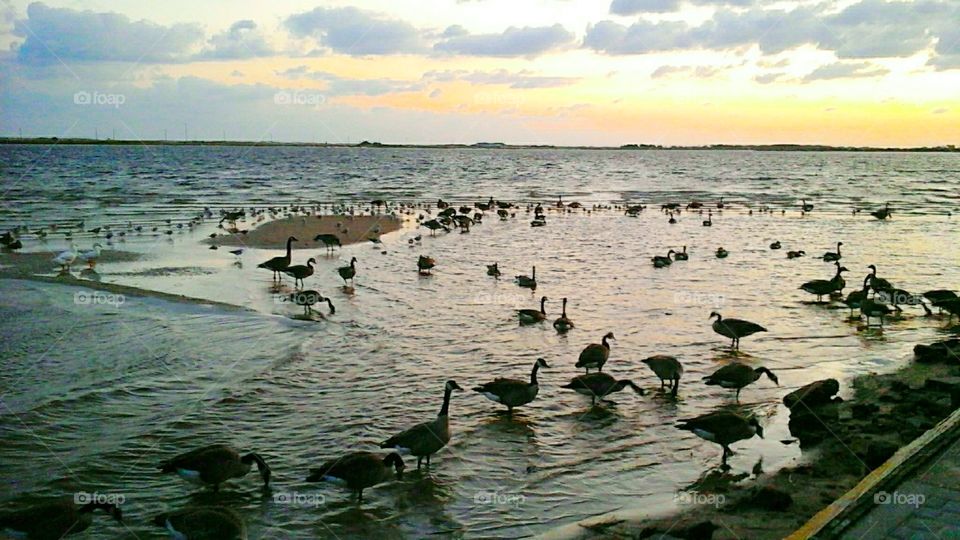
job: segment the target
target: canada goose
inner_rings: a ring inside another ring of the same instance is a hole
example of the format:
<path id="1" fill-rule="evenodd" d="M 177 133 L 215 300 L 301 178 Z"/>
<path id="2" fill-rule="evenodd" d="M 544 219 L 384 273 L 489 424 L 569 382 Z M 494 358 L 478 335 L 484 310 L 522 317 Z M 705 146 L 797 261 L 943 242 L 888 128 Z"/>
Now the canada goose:
<path id="1" fill-rule="evenodd" d="M 567 299 L 565 296 L 562 300 L 562 315 L 554 321 L 553 326 L 560 334 L 565 333 L 574 327 L 574 323 L 568 318 L 566 312 Z"/>
<path id="2" fill-rule="evenodd" d="M 197 506 L 160 514 L 154 518 L 154 524 L 165 528 L 169 533 L 171 538 L 175 540 L 247 540 L 247 528 L 241 516 L 233 509 L 223 506 Z"/>
<path id="3" fill-rule="evenodd" d="M 842 290 L 845 286 L 845 282 L 842 277 L 842 273 L 849 270 L 845 267 L 841 266 L 837 261 L 837 271 L 835 276 L 829 280 L 813 280 L 802 284 L 799 288 L 804 291 L 817 296 L 817 302 L 822 302 L 822 296 L 831 294 Z"/>
<path id="4" fill-rule="evenodd" d="M 880 301 L 870 298 L 863 298 L 860 302 L 860 311 L 866 319 L 867 327 L 870 327 L 870 318 L 879 318 L 881 328 L 883 325 L 885 316 L 889 315 L 892 311 L 887 305 Z"/>
<path id="5" fill-rule="evenodd" d="M 780 241 L 776 241 L 772 243 L 769 246 L 771 250 L 777 250 L 781 249 L 782 246 Z"/>
<path id="6" fill-rule="evenodd" d="M 729 254 L 729 252 L 722 247 L 718 247 L 715 253 L 715 254 L 717 258 L 726 258 Z"/>
<path id="7" fill-rule="evenodd" d="M 91 250 L 79 253 L 77 258 L 81 262 L 87 263 L 88 267 L 92 269 L 97 263 L 97 261 L 101 254 L 102 250 L 102 245 L 99 243 L 95 243 Z"/>
<path id="8" fill-rule="evenodd" d="M 499 277 L 501 274 L 498 267 L 498 263 L 495 263 L 491 265 L 487 265 L 487 274 L 488 276 Z"/>
<path id="9" fill-rule="evenodd" d="M 703 203 L 701 203 L 697 201 L 692 201 L 686 205 L 686 209 L 699 209 L 703 207 Z"/>
<path id="10" fill-rule="evenodd" d="M 17 250 L 22 249 L 23 245 L 21 239 L 16 239 L 11 242 L 2 246 L 2 249 L 6 251 L 13 251 Z"/>
<path id="11" fill-rule="evenodd" d="M 882 221 L 887 219 L 887 218 L 891 217 L 892 213 L 889 207 L 890 205 L 888 201 L 883 209 L 882 209 L 871 212 L 871 215 L 877 219 Z"/>
<path id="12" fill-rule="evenodd" d="M 833 262 L 838 261 L 842 258 L 841 249 L 843 242 L 838 242 L 837 245 L 836 252 L 832 252 L 828 251 L 823 254 L 822 259 L 826 262 Z"/>
<path id="13" fill-rule="evenodd" d="M 438 199 L 437 204 L 436 204 L 438 209 L 444 209 L 448 207 L 449 203 L 446 202 L 441 199 Z"/>
<path id="14" fill-rule="evenodd" d="M 269 485 L 271 474 L 270 468 L 258 454 L 251 452 L 241 457 L 239 453 L 231 447 L 220 444 L 214 444 L 196 449 L 175 457 L 160 464 L 158 468 L 163 473 L 175 473 L 186 481 L 197 484 L 213 485 L 214 491 L 219 491 L 220 484 L 230 479 L 243 477 L 250 471 L 252 464 L 256 463 L 265 487 Z"/>
<path id="15" fill-rule="evenodd" d="M 670 381 L 670 386 L 674 397 L 677 393 L 680 379 L 683 373 L 683 368 L 679 361 L 673 356 L 667 355 L 655 355 L 641 361 L 650 367 L 661 381 L 661 390 L 665 389 L 665 381 Z"/>
<path id="16" fill-rule="evenodd" d="M 286 242 L 286 255 L 284 256 L 272 258 L 258 265 L 258 268 L 264 268 L 272 271 L 274 279 L 281 279 L 281 272 L 289 266 L 291 261 L 291 250 L 292 242 L 297 241 L 297 237 L 289 236 Z"/>
<path id="17" fill-rule="evenodd" d="M 669 218 L 668 223 L 671 224 L 676 224 L 677 222 L 673 212 L 670 212 L 669 214 Z"/>
<path id="18" fill-rule="evenodd" d="M 475 203 L 475 207 L 481 210 L 486 211 L 492 209 L 495 205 L 493 197 L 490 197 L 487 203 Z"/>
<path id="19" fill-rule="evenodd" d="M 401 479 L 405 466 L 401 457 L 396 451 L 383 456 L 371 452 L 361 451 L 347 454 L 327 462 L 315 469 L 310 469 L 310 473 L 306 480 L 308 482 L 330 482 L 343 485 L 357 493 L 358 502 L 362 502 L 363 490 L 387 481 L 394 477 Z"/>
<path id="20" fill-rule="evenodd" d="M 284 273 L 295 278 L 295 289 L 298 281 L 303 287 L 305 278 L 313 275 L 314 271 L 313 266 L 317 261 L 313 258 L 309 258 L 306 265 L 297 265 L 289 266 L 282 271 Z"/>
<path id="21" fill-rule="evenodd" d="M 342 246 L 341 242 L 337 236 L 333 234 L 319 234 L 314 237 L 314 242 L 319 242 L 323 244 L 328 251 L 331 251 L 334 247 L 338 248 Z"/>
<path id="22" fill-rule="evenodd" d="M 436 219 L 432 219 L 422 223 L 424 224 L 421 224 L 431 230 L 431 235 L 434 235 L 437 230 L 443 230 L 446 232 L 450 232 L 450 228 L 442 224 Z"/>
<path id="23" fill-rule="evenodd" d="M 419 273 L 425 275 L 429 275 L 436 264 L 435 260 L 431 257 L 420 255 L 417 264 Z"/>
<path id="24" fill-rule="evenodd" d="M 802 211 L 807 212 L 811 211 L 815 208 L 813 204 L 807 204 L 805 200 L 806 199 L 802 199 L 802 203 L 801 208 Z"/>
<path id="25" fill-rule="evenodd" d="M 292 293 L 286 297 L 286 299 L 300 306 L 303 306 L 305 311 L 305 315 L 309 315 L 312 310 L 312 306 L 320 302 L 326 301 L 330 310 L 330 315 L 335 314 L 336 310 L 330 298 L 325 298 L 317 290 L 305 290 Z"/>
<path id="26" fill-rule="evenodd" d="M 949 300 L 957 298 L 957 294 L 950 290 L 941 289 L 937 290 L 933 290 L 923 293 L 923 297 L 931 301 L 934 306 L 938 307 L 938 310 L 941 314 L 943 310 L 942 306 L 937 306 L 936 304 L 945 300 Z"/>
<path id="27" fill-rule="evenodd" d="M 682 251 L 682 252 L 677 253 L 676 251 L 673 256 L 674 260 L 681 261 L 685 261 L 689 259 L 687 252 L 687 246 L 683 246 Z"/>
<path id="28" fill-rule="evenodd" d="M 853 319 L 853 309 L 860 309 L 862 303 L 868 296 L 870 275 L 864 277 L 863 288 L 852 292 L 843 300 L 843 304 L 847 305 L 850 310 L 850 319 Z"/>
<path id="29" fill-rule="evenodd" d="M 708 215 L 707 219 L 702 222 L 702 226 L 708 227 L 712 226 L 712 211 L 708 211 Z"/>
<path id="30" fill-rule="evenodd" d="M 948 323 L 952 320 L 953 316 L 960 315 L 960 298 L 948 298 L 932 302 L 934 306 L 947 311 L 949 316 L 948 319 Z"/>
<path id="31" fill-rule="evenodd" d="M 349 266 L 340 267 L 336 270 L 340 276 L 344 281 L 346 286 L 347 280 L 350 280 L 352 285 L 354 282 L 354 278 L 356 274 L 356 269 L 355 264 L 357 261 L 356 257 L 352 257 Z"/>
<path id="32" fill-rule="evenodd" d="M 515 280 L 519 286 L 525 288 L 529 288 L 535 290 L 537 286 L 536 275 L 536 268 L 537 267 L 533 266 L 531 276 L 521 275 L 516 276 Z"/>
<path id="33" fill-rule="evenodd" d="M 725 206 L 724 199 L 725 198 L 721 196 L 719 200 L 716 205 L 716 207 L 719 209 L 723 209 Z"/>
<path id="34" fill-rule="evenodd" d="M 680 429 L 690 431 L 702 439 L 721 445 L 723 449 L 722 464 L 726 466 L 727 457 L 734 454 L 729 445 L 741 440 L 749 439 L 756 435 L 763 439 L 763 428 L 755 417 L 745 418 L 735 413 L 728 411 L 718 411 L 689 419 L 680 420 L 676 427 Z"/>
<path id="35" fill-rule="evenodd" d="M 793 259 L 801 257 L 805 255 L 805 251 L 801 250 L 797 250 L 799 251 L 788 251 L 787 254 L 787 258 L 789 259 Z"/>
<path id="36" fill-rule="evenodd" d="M 120 508 L 114 504 L 99 502 L 91 502 L 78 507 L 72 497 L 59 500 L 37 504 L 20 510 L 0 513 L 0 534 L 6 534 L 13 538 L 22 538 L 30 540 L 55 540 L 84 531 L 92 524 L 94 510 L 101 509 L 122 525 L 122 513 Z"/>
<path id="37" fill-rule="evenodd" d="M 472 389 L 477 392 L 482 394 L 490 400 L 507 406 L 510 415 L 514 407 L 518 407 L 532 402 L 537 396 L 539 388 L 537 373 L 540 368 L 550 368 L 543 358 L 538 358 L 531 371 L 529 383 L 522 380 L 506 378 L 499 378 Z"/>
<path id="38" fill-rule="evenodd" d="M 616 340 L 612 331 L 604 335 L 600 344 L 590 344 L 584 348 L 579 357 L 575 367 L 580 368 L 584 368 L 588 373 L 591 368 L 601 371 L 603 366 L 608 360 L 610 353 L 610 346 L 607 340 Z"/>
<path id="39" fill-rule="evenodd" d="M 750 366 L 737 362 L 733 362 L 722 367 L 710 375 L 702 378 L 707 385 L 718 385 L 723 388 L 736 389 L 736 398 L 739 402 L 739 395 L 742 388 L 758 380 L 760 376 L 765 374 L 769 379 L 779 386 L 779 380 L 771 371 L 764 367 L 751 368 Z"/>
<path id="40" fill-rule="evenodd" d="M 639 396 L 645 396 L 645 391 L 630 380 L 617 380 L 608 374 L 600 372 L 595 372 L 576 376 L 572 378 L 570 383 L 562 386 L 562 388 L 570 389 L 582 395 L 591 397 L 591 403 L 595 405 L 597 399 L 604 400 L 608 395 L 622 390 L 627 387 L 633 389 Z"/>
<path id="41" fill-rule="evenodd" d="M 532 309 L 522 309 L 517 311 L 519 319 L 521 325 L 528 324 L 532 324 L 544 321 L 546 319 L 545 304 L 547 297 L 543 296 L 540 302 L 540 309 L 539 311 Z"/>
<path id="42" fill-rule="evenodd" d="M 870 286 L 874 292 L 878 292 L 884 290 L 893 288 L 893 285 L 886 279 L 877 277 L 877 267 L 872 264 L 867 267 L 871 269 L 871 273 L 868 277 Z"/>
<path id="43" fill-rule="evenodd" d="M 672 264 L 672 260 L 671 256 L 676 252 L 672 249 L 668 251 L 666 256 L 655 256 L 651 259 L 655 268 L 662 268 L 668 266 Z"/>
<path id="44" fill-rule="evenodd" d="M 234 223 L 239 219 L 245 217 L 245 212 L 246 211 L 242 210 L 232 212 L 228 211 L 224 212 L 221 219 L 219 223 L 226 221 Z M 167 223 L 169 224 L 171 220 L 167 219 Z"/>
<path id="45" fill-rule="evenodd" d="M 546 225 L 546 219 L 545 215 L 541 214 L 536 216 L 534 220 L 530 222 L 531 227 L 542 227 Z"/>
<path id="46" fill-rule="evenodd" d="M 53 262 L 57 264 L 61 267 L 61 272 L 68 272 L 73 263 L 76 259 L 78 254 L 78 249 L 75 243 L 71 243 L 70 249 L 60 252 L 57 256 L 53 258 Z"/>
<path id="47" fill-rule="evenodd" d="M 711 312 L 710 317 L 711 321 L 715 316 L 717 320 L 712 323 L 712 329 L 718 334 L 732 339 L 731 346 L 735 349 L 739 349 L 739 342 L 740 338 L 749 336 L 758 332 L 766 332 L 765 328 L 752 322 L 738 319 L 723 319 L 719 313 L 715 312 Z"/>
<path id="48" fill-rule="evenodd" d="M 453 380 L 448 380 L 445 385 L 443 404 L 436 419 L 416 425 L 392 437 L 380 444 L 380 448 L 395 448 L 403 452 L 407 452 L 418 458 L 417 466 L 420 470 L 423 457 L 427 462 L 427 468 L 430 464 L 430 456 L 444 447 L 449 441 L 451 437 L 449 426 L 449 405 L 452 391 L 463 389 Z"/>

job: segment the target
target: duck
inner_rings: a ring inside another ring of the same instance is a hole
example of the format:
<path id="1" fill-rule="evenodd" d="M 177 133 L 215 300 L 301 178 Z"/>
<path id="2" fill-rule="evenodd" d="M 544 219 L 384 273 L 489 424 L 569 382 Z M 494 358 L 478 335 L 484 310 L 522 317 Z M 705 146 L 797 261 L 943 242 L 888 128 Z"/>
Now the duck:
<path id="1" fill-rule="evenodd" d="M 882 221 L 887 219 L 891 217 L 892 213 L 890 209 L 890 204 L 891 203 L 887 202 L 884 208 L 871 212 L 871 215 L 875 218 Z"/>
<path id="2" fill-rule="evenodd" d="M 534 309 L 522 309 L 517 311 L 519 319 L 521 325 L 532 324 L 544 321 L 546 319 L 545 302 L 548 300 L 546 296 L 542 296 L 540 303 L 540 310 L 538 311 Z"/>
<path id="3" fill-rule="evenodd" d="M 788 251 L 787 254 L 787 258 L 789 259 L 793 259 L 801 257 L 805 255 L 805 251 L 801 250 L 796 250 L 798 251 Z"/>
<path id="4" fill-rule="evenodd" d="M 500 277 L 501 273 L 498 267 L 498 262 L 491 265 L 487 265 L 487 276 Z"/>
<path id="5" fill-rule="evenodd" d="M 772 250 L 777 250 L 781 249 L 782 246 L 780 241 L 775 241 L 768 246 Z"/>
<path id="6" fill-rule="evenodd" d="M 356 274 L 356 267 L 355 265 L 357 261 L 356 257 L 352 257 L 350 262 L 348 266 L 339 267 L 337 271 L 339 275 L 344 281 L 346 286 L 346 284 L 349 279 L 352 285 L 354 282 L 354 278 Z"/>
<path id="7" fill-rule="evenodd" d="M 629 387 L 638 395 L 643 396 L 647 393 L 630 380 L 625 379 L 617 380 L 609 374 L 597 372 L 574 376 L 569 383 L 560 388 L 569 389 L 591 398 L 591 404 L 595 405 L 598 398 L 602 401 L 609 395 Z"/>
<path id="8" fill-rule="evenodd" d="M 516 276 L 515 280 L 519 286 L 525 288 L 529 288 L 535 290 L 537 286 L 536 275 L 536 266 L 533 266 L 531 276 L 521 275 Z"/>
<path id="9" fill-rule="evenodd" d="M 247 540 L 247 528 L 241 516 L 234 510 L 225 506 L 211 505 L 209 506 L 196 506 L 165 513 L 155 516 L 153 521 L 156 526 L 165 528 L 174 540 L 198 539 L 209 540 Z"/>
<path id="10" fill-rule="evenodd" d="M 677 261 L 685 261 L 689 259 L 687 252 L 687 246 L 682 246 L 682 252 L 674 252 L 673 258 Z"/>
<path id="11" fill-rule="evenodd" d="M 432 269 L 436 266 L 436 261 L 431 257 L 420 255 L 417 264 L 419 273 L 423 275 L 430 275 Z"/>
<path id="12" fill-rule="evenodd" d="M 318 468 L 310 469 L 306 482 L 329 482 L 342 485 L 356 493 L 358 502 L 363 502 L 363 490 L 377 485 L 395 478 L 401 480 L 405 465 L 399 453 L 393 452 L 383 456 L 367 451 L 358 451 L 349 453 L 326 462 Z"/>
<path id="13" fill-rule="evenodd" d="M 829 280 L 821 280 L 823 279 L 809 281 L 801 285 L 799 289 L 817 296 L 817 302 L 821 302 L 824 295 L 829 295 L 833 293 L 841 291 L 845 286 L 845 282 L 842 277 L 842 273 L 848 271 L 848 268 L 841 266 L 838 261 L 836 264 L 837 268 L 836 275 Z"/>
<path id="14" fill-rule="evenodd" d="M 70 249 L 60 252 L 57 256 L 53 258 L 53 262 L 57 264 L 61 267 L 61 272 L 69 272 L 70 268 L 77 257 L 78 253 L 78 249 L 75 243 L 71 243 Z"/>
<path id="15" fill-rule="evenodd" d="M 749 439 L 756 435 L 763 439 L 763 428 L 755 417 L 746 418 L 734 412 L 722 410 L 710 413 L 693 418 L 680 420 L 676 427 L 682 430 L 690 431 L 702 439 L 719 444 L 723 448 L 722 465 L 726 467 L 727 456 L 735 454 L 728 446 L 738 441 Z"/>
<path id="16" fill-rule="evenodd" d="M 655 268 L 662 268 L 668 266 L 672 264 L 672 255 L 676 252 L 672 249 L 668 251 L 666 256 L 655 256 L 651 259 Z"/>
<path id="17" fill-rule="evenodd" d="M 749 321 L 738 319 L 723 319 L 720 313 L 716 312 L 711 312 L 710 317 L 711 321 L 715 316 L 717 320 L 712 323 L 713 332 L 732 339 L 731 346 L 735 349 L 739 349 L 739 342 L 740 338 L 749 336 L 758 332 L 766 332 L 765 328 L 755 323 Z"/>
<path id="18" fill-rule="evenodd" d="M 251 452 L 242 456 L 232 447 L 222 444 L 213 444 L 190 451 L 165 461 L 158 465 L 158 469 L 163 473 L 174 473 L 186 481 L 196 484 L 211 486 L 215 492 L 219 491 L 220 485 L 227 480 L 244 477 L 250 470 L 255 462 L 265 487 L 268 487 L 271 476 L 271 470 L 259 454 Z"/>
<path id="19" fill-rule="evenodd" d="M 531 403 L 536 397 L 539 390 L 537 375 L 540 368 L 550 368 L 544 358 L 538 358 L 535 362 L 531 371 L 529 383 L 520 379 L 499 378 L 479 386 L 474 387 L 473 390 L 483 395 L 488 399 L 508 407 L 508 414 L 512 414 L 514 408 Z"/>
<path id="20" fill-rule="evenodd" d="M 295 278 L 295 288 L 298 281 L 302 287 L 304 284 L 304 279 L 313 275 L 314 271 L 313 266 L 317 261 L 313 258 L 309 258 L 306 265 L 297 265 L 289 266 L 282 271 L 284 273 Z"/>
<path id="21" fill-rule="evenodd" d="M 762 375 L 766 375 L 769 379 L 779 386 L 779 381 L 776 375 L 771 371 L 764 367 L 751 368 L 750 366 L 739 362 L 731 362 L 709 375 L 702 379 L 708 385 L 717 385 L 729 389 L 736 389 L 736 400 L 739 401 L 739 395 L 742 388 L 758 380 Z"/>
<path id="22" fill-rule="evenodd" d="M 85 262 L 89 268 L 93 269 L 97 263 L 97 261 L 101 254 L 102 250 L 102 245 L 99 243 L 94 243 L 91 250 L 79 253 L 77 257 L 81 262 Z"/>
<path id="23" fill-rule="evenodd" d="M 574 327 L 574 323 L 567 317 L 566 310 L 568 300 L 565 296 L 562 300 L 562 315 L 554 321 L 553 326 L 557 331 L 557 332 L 562 334 L 567 332 Z"/>
<path id="24" fill-rule="evenodd" d="M 591 368 L 601 371 L 603 366 L 608 360 L 610 353 L 610 345 L 608 340 L 616 340 L 612 332 L 609 332 L 604 335 L 600 344 L 588 344 L 582 351 L 575 366 L 577 368 L 584 368 L 588 374 Z"/>
<path id="25" fill-rule="evenodd" d="M 32 540 L 55 540 L 84 531 L 90 527 L 93 521 L 93 511 L 102 510 L 118 523 L 122 524 L 122 511 L 116 504 L 102 502 L 91 502 L 78 506 L 73 498 L 63 498 L 58 500 L 40 503 L 18 510 L 0 513 L 0 533 L 6 533 L 12 538 L 22 538 Z"/>
<path id="26" fill-rule="evenodd" d="M 672 395 L 676 396 L 678 389 L 680 379 L 683 373 L 683 367 L 675 356 L 668 355 L 655 355 L 640 361 L 649 367 L 661 381 L 661 391 L 665 389 L 665 382 L 670 380 L 670 386 Z"/>
<path id="27" fill-rule="evenodd" d="M 715 254 L 717 258 L 726 258 L 729 254 L 729 252 L 722 247 L 718 247 L 715 253 Z"/>
<path id="28" fill-rule="evenodd" d="M 417 467 L 420 471 L 422 461 L 426 457 L 426 466 L 430 467 L 430 457 L 446 446 L 451 437 L 449 425 L 449 403 L 453 391 L 462 391 L 461 387 L 452 379 L 445 382 L 443 403 L 436 419 L 418 424 L 388 439 L 380 444 L 380 448 L 394 448 L 403 452 L 407 452 L 418 458 Z"/>
<path id="29" fill-rule="evenodd" d="M 281 272 L 289 266 L 291 262 L 291 247 L 293 242 L 298 241 L 296 237 L 290 235 L 286 242 L 286 255 L 272 258 L 258 265 L 258 268 L 264 268 L 272 271 L 274 279 L 282 279 Z"/>
<path id="30" fill-rule="evenodd" d="M 319 234 L 314 237 L 314 242 L 319 242 L 323 244 L 328 252 L 336 248 L 342 247 L 341 241 L 336 235 L 332 234 Z"/>

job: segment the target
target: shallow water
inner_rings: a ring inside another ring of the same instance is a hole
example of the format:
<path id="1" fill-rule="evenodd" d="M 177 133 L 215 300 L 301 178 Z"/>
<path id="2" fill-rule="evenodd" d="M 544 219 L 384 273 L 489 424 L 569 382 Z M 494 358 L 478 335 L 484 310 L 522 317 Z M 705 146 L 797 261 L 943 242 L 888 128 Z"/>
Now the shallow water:
<path id="1" fill-rule="evenodd" d="M 911 291 L 958 287 L 957 219 L 944 216 L 956 207 L 958 158 L 951 155 L 905 154 L 386 150 L 266 148 L 151 148 L 79 147 L 52 149 L 0 147 L 6 198 L 1 217 L 6 224 L 86 221 L 85 225 L 184 222 L 200 208 L 318 200 L 362 199 L 552 199 L 561 192 L 567 201 L 714 201 L 722 194 L 731 205 L 705 229 L 700 214 L 683 213 L 675 226 L 653 208 L 632 219 L 615 211 L 548 216 L 548 227 L 531 229 L 525 212 L 506 222 L 490 218 L 467 234 L 430 235 L 412 224 L 384 238 L 384 246 L 354 245 L 329 257 L 313 251 L 296 251 L 295 261 L 317 256 L 320 266 L 306 284 L 332 297 L 338 312 L 325 320 L 301 320 L 303 310 L 275 300 L 269 274 L 255 265 L 278 252 L 250 249 L 239 258 L 198 244 L 216 224 L 160 237 L 132 234 L 112 247 L 144 254 L 141 261 L 99 265 L 100 280 L 237 304 L 251 312 L 128 297 L 119 306 L 77 302 L 73 287 L 1 279 L 0 315 L 7 321 L 0 376 L 0 502 L 83 491 L 125 494 L 125 528 L 98 520 L 89 537 L 161 537 L 147 516 L 193 502 L 220 501 L 242 510 L 254 538 L 419 537 L 423 536 L 522 537 L 609 510 L 661 503 L 719 464 L 719 449 L 673 427 L 674 421 L 735 404 L 733 393 L 698 381 L 731 358 L 727 341 L 710 330 L 709 311 L 762 323 L 770 332 L 743 339 L 740 359 L 775 371 L 782 386 L 763 379 L 743 390 L 740 407 L 760 415 L 767 437 L 736 444 L 733 471 L 748 471 L 761 456 L 767 472 L 801 455 L 787 430 L 782 395 L 817 378 L 838 377 L 844 384 L 859 373 L 891 371 L 909 360 L 913 345 L 949 336 L 945 321 L 912 308 L 882 331 L 846 321 L 846 310 L 816 305 L 797 286 L 810 279 L 831 277 L 833 266 L 811 257 L 786 260 L 788 248 L 819 255 L 843 240 L 847 282 L 855 287 L 873 262 L 894 284 Z M 434 458 L 430 474 L 417 473 L 411 460 L 405 479 L 366 491 L 362 507 L 336 487 L 303 483 L 308 468 L 347 450 L 370 449 L 396 431 L 436 415 L 447 378 L 468 389 L 497 376 L 525 377 L 538 356 L 547 358 L 538 399 L 508 420 L 492 402 L 469 390 L 452 398 L 453 442 Z M 276 474 L 271 493 L 262 491 L 254 473 L 214 497 L 155 471 L 157 461 L 216 440 L 262 453 Z M 592 410 L 587 399 L 558 387 L 571 379 L 578 352 L 609 330 L 618 336 L 605 370 L 651 391 L 645 398 L 623 392 L 606 408 Z M 686 370 L 677 401 L 657 394 L 658 381 L 639 360 L 661 353 L 678 355 Z M 519 327 L 513 310 L 533 306 L 546 294 L 549 321 L 557 316 L 563 296 L 577 328 L 561 337 L 548 325 Z M 648 258 L 685 245 L 691 260 L 654 270 Z M 893 201 L 895 219 L 883 223 L 849 212 L 855 204 L 870 209 Z M 334 270 L 355 255 L 359 260 L 355 289 L 347 292 Z M 540 285 L 535 295 L 511 282 L 535 264 Z M 418 276 L 415 263 L 419 253 L 438 259 L 433 277 Z M 27 249 L 57 249 L 66 244 L 61 235 L 41 244 L 26 236 Z M 276 494 L 295 494 L 315 497 L 301 505 L 278 502 Z M 498 261 L 506 277 L 498 281 L 485 275 L 485 264 Z M 805 217 L 795 209 L 802 194 L 818 209 Z M 763 204 L 778 208 L 774 215 L 746 212 Z M 732 253 L 722 261 L 712 255 L 720 244 Z M 766 246 L 778 238 L 785 249 L 773 252 Z"/>

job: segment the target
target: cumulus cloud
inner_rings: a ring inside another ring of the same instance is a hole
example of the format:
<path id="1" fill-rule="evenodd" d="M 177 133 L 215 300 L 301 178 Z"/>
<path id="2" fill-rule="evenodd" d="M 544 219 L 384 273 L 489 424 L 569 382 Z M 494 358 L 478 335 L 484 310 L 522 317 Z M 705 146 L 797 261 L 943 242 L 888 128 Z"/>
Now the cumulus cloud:
<path id="1" fill-rule="evenodd" d="M 478 34 L 461 33 L 447 38 L 433 45 L 436 51 L 453 54 L 472 56 L 493 56 L 500 57 L 533 56 L 567 47 L 573 43 L 575 36 L 558 23 L 552 26 L 534 27 L 510 27 L 500 33 Z"/>
<path id="2" fill-rule="evenodd" d="M 227 30 L 211 37 L 208 41 L 208 48 L 200 53 L 199 58 L 204 59 L 240 59 L 269 56 L 276 54 L 266 40 L 263 34 L 259 31 L 255 22 L 251 20 L 241 20 L 236 22 Z"/>
<path id="3" fill-rule="evenodd" d="M 310 11 L 293 15 L 286 19 L 285 24 L 293 35 L 303 38 L 311 38 L 317 41 L 319 45 L 338 53 L 353 55 L 381 55 L 425 52 L 428 48 L 421 31 L 408 22 L 388 18 L 382 15 L 352 7 L 325 8 L 318 7 Z"/>
<path id="4" fill-rule="evenodd" d="M 802 79 L 806 82 L 810 82 L 820 80 L 828 80 L 846 78 L 864 78 L 879 77 L 889 73 L 888 69 L 865 62 L 851 63 L 836 62 L 819 67 L 807 75 Z"/>

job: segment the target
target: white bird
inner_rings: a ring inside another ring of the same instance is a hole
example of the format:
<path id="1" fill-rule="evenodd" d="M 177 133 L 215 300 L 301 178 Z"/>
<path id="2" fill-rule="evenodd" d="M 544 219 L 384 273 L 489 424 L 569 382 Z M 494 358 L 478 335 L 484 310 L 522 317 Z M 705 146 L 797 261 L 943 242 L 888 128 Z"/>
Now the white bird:
<path id="1" fill-rule="evenodd" d="M 81 263 L 82 262 L 87 263 L 88 267 L 92 269 L 96 264 L 102 250 L 102 245 L 96 242 L 91 250 L 79 253 L 77 257 Z"/>
<path id="2" fill-rule="evenodd" d="M 78 248 L 75 243 L 71 243 L 70 249 L 69 249 L 58 254 L 52 261 L 56 263 L 61 267 L 61 271 L 65 272 L 69 270 L 70 267 L 77 257 Z"/>

